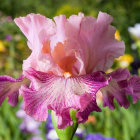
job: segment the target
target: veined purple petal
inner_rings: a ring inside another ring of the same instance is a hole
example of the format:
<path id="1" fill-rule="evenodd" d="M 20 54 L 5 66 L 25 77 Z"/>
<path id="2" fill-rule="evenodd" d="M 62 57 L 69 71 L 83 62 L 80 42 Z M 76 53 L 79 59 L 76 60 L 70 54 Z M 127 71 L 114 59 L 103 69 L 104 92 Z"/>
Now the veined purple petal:
<path id="1" fill-rule="evenodd" d="M 126 89 L 128 86 L 128 79 L 130 78 L 130 74 L 128 70 L 126 69 L 117 69 L 117 70 L 107 75 L 111 76 L 112 80 L 109 83 L 109 85 L 101 89 L 101 90 L 103 97 L 103 105 L 104 107 L 107 106 L 111 109 L 113 110 L 115 108 L 113 100 L 114 100 L 114 98 L 116 99 L 119 105 L 125 107 L 123 108 L 128 108 L 130 103 L 129 102 L 126 96 L 127 92 L 126 94 Z"/>
<path id="2" fill-rule="evenodd" d="M 139 98 L 140 100 L 140 77 L 139 77 L 135 75 L 133 76 L 132 76 L 128 82 L 128 88 L 126 88 L 127 93 L 131 95 L 133 98 L 133 103 L 135 104 L 138 100 Z"/>
<path id="3" fill-rule="evenodd" d="M 46 120 L 48 116 L 48 109 L 53 109 L 58 117 L 58 128 L 64 128 L 69 125 L 72 125 L 72 121 L 70 117 L 69 112 L 71 108 L 79 110 L 77 114 L 77 116 L 79 120 L 79 122 L 83 122 L 87 120 L 88 116 L 89 113 L 94 110 L 96 111 L 100 111 L 100 110 L 96 103 L 96 94 L 99 89 L 107 85 L 108 81 L 104 74 L 101 72 L 97 72 L 87 75 L 76 77 L 74 77 L 66 78 L 45 73 L 38 71 L 33 70 L 35 69 L 31 69 L 25 72 L 26 77 L 30 79 L 31 83 L 30 88 L 23 86 L 21 87 L 21 91 L 25 104 L 25 109 L 26 113 L 35 118 L 36 120 L 41 121 L 46 121 Z"/>
<path id="4" fill-rule="evenodd" d="M 17 79 L 15 79 L 9 76 L 3 75 L 5 76 L 0 76 L 0 105 L 1 105 L 5 98 L 8 97 L 9 99 L 8 98 L 8 103 L 12 106 L 14 106 L 18 103 L 19 89 L 21 85 L 21 84 L 26 83 L 27 80 L 23 80 L 24 78 L 24 76 L 23 75 Z"/>
<path id="5" fill-rule="evenodd" d="M 77 112 L 78 122 L 81 123 L 85 122 L 85 120 L 87 120 L 90 113 L 94 111 L 101 112 L 101 110 L 97 105 L 96 101 L 96 97 L 95 93 L 93 97 L 93 94 L 88 94 L 90 93 L 82 95 L 80 99 L 81 107 L 79 111 Z"/>
<path id="6" fill-rule="evenodd" d="M 57 112 L 56 117 L 57 115 L 57 127 L 61 129 L 62 129 L 73 124 L 73 121 L 71 119 L 69 111 L 70 113 L 70 106 L 69 108 L 65 108 L 61 111 L 63 112 Z M 76 100 L 75 99 L 75 101 L 76 101 Z M 74 107 L 73 106 L 73 108 L 74 108 Z"/>

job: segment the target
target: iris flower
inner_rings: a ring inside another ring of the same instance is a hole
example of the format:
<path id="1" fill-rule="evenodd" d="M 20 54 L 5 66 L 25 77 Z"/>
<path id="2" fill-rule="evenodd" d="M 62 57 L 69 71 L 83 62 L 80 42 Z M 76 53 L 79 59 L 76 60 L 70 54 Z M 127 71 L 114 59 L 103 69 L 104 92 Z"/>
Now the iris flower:
<path id="1" fill-rule="evenodd" d="M 21 124 L 20 125 L 20 130 L 25 133 L 26 133 L 37 134 L 35 135 L 40 134 L 39 125 L 40 127 L 40 122 L 36 121 L 31 117 L 27 115 L 23 109 L 23 103 L 20 108 L 16 114 L 17 116 L 18 117 L 23 119 Z"/>
<path id="2" fill-rule="evenodd" d="M 100 134 L 94 134 L 90 133 L 92 134 L 88 134 L 85 139 L 86 140 L 117 140 L 114 138 L 109 138 L 105 137 Z"/>
<path id="3" fill-rule="evenodd" d="M 115 39 L 115 28 L 110 24 L 112 21 L 112 17 L 105 13 L 99 12 L 97 19 L 89 16 L 85 17 L 82 13 L 70 16 L 68 19 L 63 15 L 57 16 L 52 20 L 39 14 L 30 14 L 25 17 L 16 18 L 14 21 L 24 34 L 28 40 L 27 43 L 32 52 L 28 58 L 23 61 L 23 75 L 17 79 L 7 76 L 0 76 L 0 105 L 7 96 L 10 105 L 15 106 L 18 102 L 18 96 L 21 95 L 24 101 L 24 109 L 26 113 L 38 121 L 46 121 L 48 114 L 48 109 L 53 110 L 57 117 L 57 127 L 61 129 L 73 124 L 70 114 L 71 109 L 77 110 L 76 116 L 78 123 L 84 123 L 88 118 L 90 112 L 94 111 L 101 112 L 101 108 L 96 104 L 96 94 L 101 91 L 103 98 L 103 107 L 107 106 L 111 109 L 115 108 L 113 101 L 115 98 L 119 105 L 125 108 L 129 108 L 129 100 L 127 99 L 127 95 L 131 95 L 135 104 L 140 97 L 140 78 L 137 76 L 131 76 L 127 69 L 117 69 L 109 74 L 104 73 L 112 66 L 114 59 L 124 54 L 125 48 L 124 42 Z"/>

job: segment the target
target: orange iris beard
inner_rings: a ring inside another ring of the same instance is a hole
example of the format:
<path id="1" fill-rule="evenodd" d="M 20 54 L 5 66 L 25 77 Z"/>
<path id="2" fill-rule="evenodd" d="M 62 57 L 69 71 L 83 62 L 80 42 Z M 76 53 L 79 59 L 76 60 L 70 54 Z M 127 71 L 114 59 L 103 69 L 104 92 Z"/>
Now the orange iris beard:
<path id="1" fill-rule="evenodd" d="M 64 72 L 63 76 L 66 78 L 68 78 L 72 76 L 72 74 L 68 72 Z"/>

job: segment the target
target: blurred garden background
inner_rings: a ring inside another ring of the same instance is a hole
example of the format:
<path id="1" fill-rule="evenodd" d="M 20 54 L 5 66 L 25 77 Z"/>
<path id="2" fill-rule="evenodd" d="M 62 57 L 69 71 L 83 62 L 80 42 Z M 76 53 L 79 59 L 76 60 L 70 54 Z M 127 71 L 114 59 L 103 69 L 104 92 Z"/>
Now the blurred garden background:
<path id="1" fill-rule="evenodd" d="M 51 18 L 57 15 L 64 14 L 68 17 L 72 14 L 78 14 L 78 12 L 83 12 L 87 16 L 92 16 L 97 17 L 99 11 L 106 12 L 111 15 L 112 15 L 114 19 L 112 24 L 117 28 L 116 39 L 120 40 L 124 40 L 126 47 L 125 55 L 115 60 L 115 63 L 112 68 L 113 70 L 117 67 L 127 68 L 134 74 L 140 74 L 140 0 L 84 0 L 22 0 L 24 1 L 16 0 L 0 0 L 0 75 L 4 74 L 12 76 L 17 78 L 21 74 L 22 70 L 22 61 L 28 57 L 30 53 L 26 43 L 26 39 L 19 29 L 12 20 L 16 17 L 24 16 L 30 13 L 39 13 Z M 103 112 L 99 113 L 94 112 L 90 116 L 87 122 L 84 124 L 79 125 L 78 131 L 74 137 L 74 140 L 82 139 L 93 140 L 87 138 L 87 134 L 93 134 L 100 133 L 106 137 L 113 137 L 117 140 L 140 140 L 140 102 L 134 105 L 132 105 L 132 101 L 130 108 L 126 110 L 117 106 L 115 110 L 111 111 L 107 108 L 103 108 Z M 16 108 L 10 107 L 6 100 L 0 108 L 0 140 L 42 140 L 49 139 L 55 137 L 51 140 L 56 140 L 53 128 L 51 123 L 51 119 L 48 120 L 47 125 L 46 122 L 40 123 L 34 121 L 29 117 L 25 115 L 22 106 L 22 98 L 20 103 Z M 103 102 L 101 98 L 99 102 Z"/>

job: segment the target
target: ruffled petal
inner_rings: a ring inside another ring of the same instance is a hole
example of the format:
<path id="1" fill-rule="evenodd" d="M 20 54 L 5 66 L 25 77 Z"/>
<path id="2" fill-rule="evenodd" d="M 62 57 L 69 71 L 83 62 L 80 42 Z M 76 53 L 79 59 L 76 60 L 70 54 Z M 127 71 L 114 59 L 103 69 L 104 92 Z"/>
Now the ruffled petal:
<path id="1" fill-rule="evenodd" d="M 123 108 L 128 108 L 130 103 L 129 102 L 126 96 L 127 92 L 126 93 L 126 89 L 128 86 L 128 79 L 130 78 L 130 74 L 128 70 L 126 69 L 117 69 L 117 70 L 107 75 L 110 76 L 111 76 L 112 80 L 109 83 L 109 85 L 101 89 L 101 90 L 103 97 L 103 107 L 107 106 L 111 109 L 113 110 L 115 108 L 113 100 L 114 100 L 114 98 L 116 99 L 119 105 L 125 107 Z"/>
<path id="2" fill-rule="evenodd" d="M 18 103 L 19 89 L 21 85 L 21 84 L 26 83 L 27 83 L 27 81 L 22 79 L 24 79 L 24 76 L 22 76 L 17 79 L 11 78 L 13 77 L 5 76 L 0 76 L 0 105 L 1 105 L 5 98 L 8 97 L 9 99 L 8 98 L 8 103 L 12 106 L 14 106 Z"/>
<path id="3" fill-rule="evenodd" d="M 16 18 L 15 21 L 25 35 L 28 39 L 28 44 L 31 50 L 36 53 L 31 53 L 36 57 L 31 57 L 26 61 L 28 66 L 33 64 L 35 65 L 33 68 L 40 71 L 48 73 L 48 63 L 50 63 L 50 68 L 54 74 L 59 73 L 59 75 L 63 75 L 63 72 L 71 72 L 75 76 L 82 75 L 98 71 L 106 71 L 113 63 L 113 59 L 118 57 L 124 53 L 124 43 L 116 40 L 114 35 L 116 30 L 110 24 L 112 21 L 112 17 L 105 13 L 100 12 L 97 19 L 90 17 L 86 17 L 81 13 L 78 15 L 71 15 L 68 19 L 63 15 L 58 16 L 54 18 L 55 22 L 41 15 L 37 14 L 30 14 L 25 17 Z M 27 67 L 24 64 L 23 67 Z"/>
<path id="4" fill-rule="evenodd" d="M 109 24 L 112 22 L 112 17 L 109 15 L 105 13 L 99 12 L 97 20 L 96 19 L 91 17 L 87 17 L 83 18 L 82 23 L 81 21 L 80 37 L 83 38 L 84 41 L 88 50 L 89 54 L 87 53 L 84 55 L 86 62 L 85 64 L 87 73 L 90 73 L 94 71 L 105 71 L 112 66 L 114 59 L 124 54 L 125 47 L 124 42 L 118 42 L 115 38 L 115 28 Z"/>
<path id="5" fill-rule="evenodd" d="M 60 113 L 55 114 L 57 115 L 57 127 L 61 129 L 62 129 L 73 124 L 73 122 L 70 116 L 70 115 L 69 111 L 70 113 L 70 108 L 66 108 L 68 109 L 62 109 L 64 110 Z"/>
<path id="6" fill-rule="evenodd" d="M 101 112 L 101 110 L 97 105 L 96 100 L 96 96 L 94 96 L 91 94 L 85 94 L 81 96 L 80 100 L 81 108 L 77 113 L 78 122 L 81 123 L 85 122 L 88 118 L 89 114 L 94 111 Z"/>
<path id="7" fill-rule="evenodd" d="M 65 45 L 65 49 L 67 53 L 67 54 L 74 53 L 75 57 L 78 60 L 76 61 L 75 62 L 73 66 L 73 71 L 74 75 L 82 75 L 86 74 L 85 67 L 85 63 L 86 65 L 84 58 L 85 58 L 84 55 L 88 51 L 87 46 L 83 41 L 81 37 L 80 39 L 80 29 L 82 20 L 84 17 L 85 16 L 81 13 L 77 14 L 79 15 L 73 15 L 68 18 L 70 19 L 67 19 L 67 22 L 65 27 L 67 40 L 66 39 Z"/>
<path id="8" fill-rule="evenodd" d="M 57 76 L 54 75 L 41 72 L 31 69 L 27 71 L 26 72 L 26 77 L 30 79 L 32 81 L 30 87 L 30 88 L 23 86 L 21 87 L 21 91 L 25 104 L 25 109 L 26 113 L 35 118 L 36 120 L 41 121 L 46 121 L 48 114 L 48 109 L 54 110 L 55 111 L 57 116 L 58 116 L 58 121 L 59 123 L 58 128 L 63 128 L 67 126 L 72 124 L 70 117 L 69 112 L 71 108 L 80 110 L 77 116 L 77 117 L 81 117 L 79 122 L 85 122 L 87 118 L 87 114 L 94 110 L 99 110 L 96 104 L 96 93 L 100 88 L 105 86 L 108 84 L 108 80 L 106 79 L 104 74 L 102 72 L 98 72 L 91 74 L 83 76 L 66 78 Z M 93 99 L 89 101 L 89 96 Z M 91 107 L 90 103 L 92 103 Z M 87 94 L 86 96 L 84 95 Z"/>
<path id="9" fill-rule="evenodd" d="M 58 41 L 59 42 L 64 43 L 65 39 L 66 41 L 65 28 L 66 19 L 65 15 L 62 15 L 54 17 L 54 20 L 56 24 L 56 31 L 55 35 L 50 38 L 51 42 L 50 41 L 50 46 L 52 49 L 56 46 L 57 46 Z"/>
<path id="10" fill-rule="evenodd" d="M 98 19 L 96 19 L 92 17 L 84 17 L 84 15 L 80 14 L 78 16 L 76 15 L 71 16 L 67 21 L 65 25 L 66 38 L 67 38 L 65 45 L 65 49 L 69 52 L 71 51 L 75 52 L 75 56 L 77 60 L 74 64 L 73 67 L 73 71 L 75 75 L 81 75 L 98 71 L 105 71 L 112 66 L 114 59 L 124 54 L 125 46 L 123 41 L 120 42 L 115 39 L 115 28 L 109 24 L 112 22 L 112 17 L 109 15 L 105 13 L 100 12 L 97 18 Z"/>
<path id="11" fill-rule="evenodd" d="M 140 98 L 140 77 L 139 77 L 135 75 L 133 76 L 132 76 L 128 82 L 128 87 L 126 89 L 127 93 L 131 95 L 133 99 L 133 103 L 135 104 Z"/>
<path id="12" fill-rule="evenodd" d="M 52 55 L 54 60 L 64 72 L 69 72 L 73 74 L 73 75 L 77 75 L 78 74 L 74 72 L 74 65 L 77 66 L 83 64 L 83 62 L 78 60 L 77 54 L 74 51 L 70 50 L 70 46 L 73 46 L 73 40 L 77 40 L 77 38 L 80 26 L 80 23 L 83 16 L 78 15 L 73 15 L 67 19 L 66 18 L 64 15 L 60 15 L 60 16 L 54 18 L 55 20 L 57 30 L 55 35 L 51 37 L 51 48 L 53 48 Z M 68 37 L 70 36 L 73 36 L 73 38 Z M 85 74 L 84 72 L 83 74 Z"/>
<path id="13" fill-rule="evenodd" d="M 26 71 L 31 67 L 36 70 L 38 71 L 47 72 L 52 72 L 54 74 L 58 75 L 62 75 L 63 72 L 62 69 L 59 68 L 58 65 L 57 66 L 53 59 L 50 55 L 51 54 L 40 54 L 39 57 L 36 53 L 32 52 L 30 56 L 25 60 L 23 62 L 23 75 L 25 70 Z"/>
<path id="14" fill-rule="evenodd" d="M 30 14 L 25 17 L 16 18 L 15 20 L 14 20 L 16 24 L 17 24 L 28 40 L 28 44 L 31 50 L 33 51 L 40 52 L 40 51 L 42 47 L 42 43 L 44 43 L 49 37 L 55 33 L 55 25 L 53 21 L 51 19 L 47 18 L 46 17 L 39 14 Z"/>

